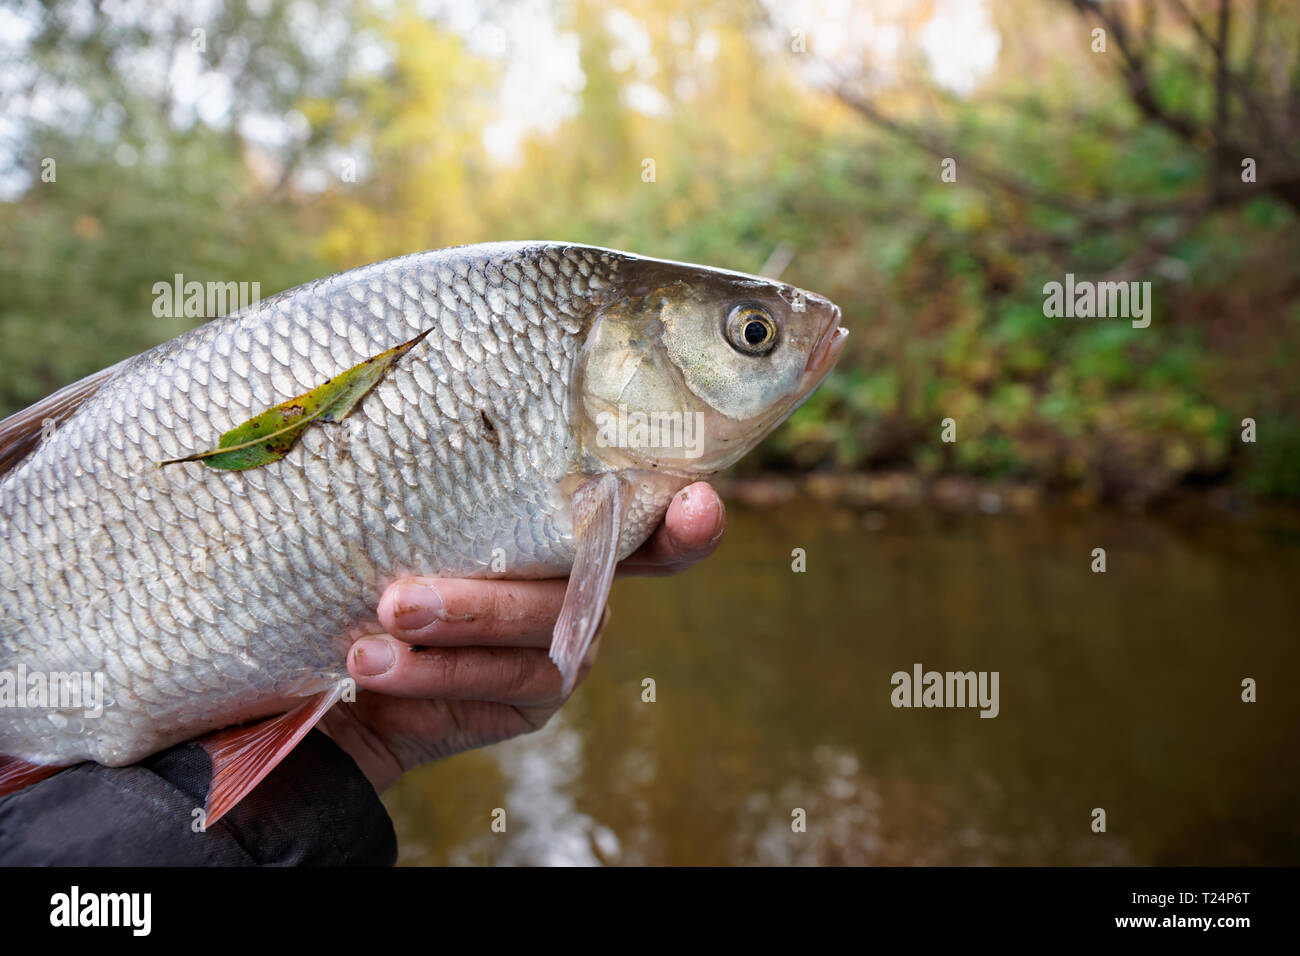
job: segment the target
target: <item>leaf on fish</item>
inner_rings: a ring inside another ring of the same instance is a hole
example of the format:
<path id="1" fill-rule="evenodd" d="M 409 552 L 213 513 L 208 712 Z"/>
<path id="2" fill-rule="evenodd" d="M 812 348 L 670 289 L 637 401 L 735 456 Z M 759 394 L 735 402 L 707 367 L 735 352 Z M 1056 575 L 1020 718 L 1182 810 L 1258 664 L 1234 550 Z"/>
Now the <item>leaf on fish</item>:
<path id="1" fill-rule="evenodd" d="M 217 448 L 184 457 L 159 462 L 159 466 L 199 460 L 212 468 L 224 470 L 245 470 L 280 460 L 291 449 L 306 428 L 314 422 L 340 422 L 399 359 L 431 332 L 432 327 L 407 342 L 364 361 L 302 395 L 275 406 L 221 435 Z"/>

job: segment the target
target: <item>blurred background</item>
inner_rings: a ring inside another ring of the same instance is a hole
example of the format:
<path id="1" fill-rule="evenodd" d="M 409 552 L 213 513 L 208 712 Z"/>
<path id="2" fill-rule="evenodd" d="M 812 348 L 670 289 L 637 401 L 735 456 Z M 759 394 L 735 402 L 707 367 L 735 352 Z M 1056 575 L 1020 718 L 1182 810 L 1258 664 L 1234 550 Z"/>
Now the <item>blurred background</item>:
<path id="1" fill-rule="evenodd" d="M 677 580 L 618 583 L 601 667 L 543 733 L 412 773 L 389 797 L 407 863 L 1295 863 L 1300 857 L 1294 586 L 1300 566 L 1300 11 L 1280 0 L 1150 0 L 1096 4 L 1063 0 L 609 0 L 118 2 L 9 2 L 0 11 L 0 416 L 205 320 L 154 316 L 155 282 L 258 282 L 263 296 L 341 269 L 412 251 L 494 239 L 557 238 L 782 277 L 838 301 L 853 333 L 837 371 L 818 393 L 725 482 L 733 524 L 719 555 Z M 919 662 L 935 670 L 999 670 L 1002 713 L 891 708 L 889 675 Z M 1066 277 L 1152 283 L 1152 323 L 1045 316 L 1043 284 Z M 488 830 L 494 807 L 509 809 L 507 833 Z M 1259 680 L 1259 702 L 1241 702 L 1243 678 Z M 1090 829 L 1095 807 L 1108 809 L 1108 832 Z M 807 572 L 791 571 L 792 549 L 806 549 Z M 1096 547 L 1107 549 L 1107 573 L 1091 572 Z M 957 422 L 957 442 L 939 440 L 944 418 Z M 807 811 L 807 832 L 791 831 L 793 809 Z M 657 701 L 641 700 L 646 676 L 657 680 Z"/>

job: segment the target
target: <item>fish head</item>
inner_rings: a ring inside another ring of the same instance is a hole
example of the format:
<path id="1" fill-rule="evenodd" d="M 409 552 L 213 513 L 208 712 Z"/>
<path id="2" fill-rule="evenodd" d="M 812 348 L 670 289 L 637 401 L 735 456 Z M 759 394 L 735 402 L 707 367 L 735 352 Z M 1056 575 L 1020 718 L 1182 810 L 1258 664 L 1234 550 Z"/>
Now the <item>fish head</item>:
<path id="1" fill-rule="evenodd" d="M 847 337 L 839 307 L 823 296 L 766 278 L 684 264 L 635 259 L 597 311 L 584 347 L 576 383 L 585 451 L 608 468 L 653 468 L 690 477 L 706 477 L 734 463 L 783 421 L 810 396 L 836 363 Z"/>

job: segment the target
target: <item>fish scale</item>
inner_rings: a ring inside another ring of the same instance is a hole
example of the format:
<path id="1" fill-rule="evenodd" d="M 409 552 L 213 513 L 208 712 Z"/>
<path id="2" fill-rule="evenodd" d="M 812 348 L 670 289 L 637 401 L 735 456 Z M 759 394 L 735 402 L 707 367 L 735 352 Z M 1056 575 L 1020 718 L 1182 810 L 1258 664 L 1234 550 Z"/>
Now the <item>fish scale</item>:
<path id="1" fill-rule="evenodd" d="M 136 358 L 4 481 L 0 510 L 0 669 L 103 671 L 114 698 L 90 736 L 52 734 L 67 713 L 0 710 L 0 751 L 41 763 L 88 759 L 110 764 L 128 763 L 197 732 L 277 710 L 276 689 L 297 683 L 306 694 L 346 676 L 345 653 L 353 635 L 378 628 L 372 613 L 385 583 L 399 572 L 481 574 L 491 559 L 488 541 L 505 548 L 507 566 L 533 574 L 561 573 L 572 556 L 571 538 L 546 502 L 555 482 L 578 468 L 576 445 L 554 425 L 564 419 L 563 391 L 546 389 L 536 373 L 522 390 L 501 356 L 531 355 L 529 367 L 570 368 L 590 303 L 573 300 L 612 281 L 613 255 L 547 245 L 525 253 L 517 269 L 546 290 L 522 331 L 492 320 L 493 304 L 523 293 L 504 271 L 486 269 L 493 250 L 420 254 L 366 268 L 342 289 L 332 281 L 264 302 L 239 316 L 216 321 Z M 309 430 L 278 467 L 224 473 L 193 463 L 159 469 L 155 462 L 213 448 L 220 433 L 431 327 L 442 329 L 406 356 L 352 412 L 364 425 L 364 438 L 339 447 L 344 423 Z M 473 426 L 480 409 L 493 416 L 507 411 L 515 439 L 504 456 Z M 79 541 L 87 524 L 132 543 L 87 557 Z M 361 542 L 369 570 L 360 572 L 344 559 L 346 541 Z M 386 510 L 400 501 L 408 530 L 398 533 Z M 190 566 L 198 553 L 207 567 L 202 573 L 164 572 Z M 582 275 L 574 259 L 591 275 L 574 291 L 565 277 Z M 70 477 L 67 462 L 79 461 L 82 475 Z M 450 497 L 460 515 L 442 513 Z"/>
<path id="2" fill-rule="evenodd" d="M 0 423 L 0 521 L 0 681 L 19 670 L 105 675 L 103 716 L 52 706 L 0 706 L 0 795 L 50 767 L 85 760 L 120 766 L 201 734 L 273 714 L 325 712 L 295 707 L 304 696 L 331 706 L 354 639 L 381 630 L 374 611 L 385 586 L 404 574 L 492 577 L 502 556 L 508 578 L 573 575 L 551 650 L 569 690 L 600 613 L 613 565 L 647 539 L 678 489 L 731 463 L 793 411 L 829 370 L 843 342 L 837 307 L 817 295 L 756 277 L 565 243 L 495 243 L 409 255 L 309 283 L 183 334 Z M 417 337 L 339 422 L 313 421 L 279 457 L 240 471 L 187 459 L 216 448 L 222 435 Z M 691 408 L 710 422 L 708 455 L 695 462 L 680 448 L 653 451 L 598 439 L 593 422 L 626 395 L 650 409 Z M 727 329 L 736 312 L 760 312 L 782 328 L 783 344 L 760 362 Z M 35 445 L 31 436 L 47 408 L 60 416 L 57 427 Z M 223 813 L 246 789 L 216 798 Z"/>

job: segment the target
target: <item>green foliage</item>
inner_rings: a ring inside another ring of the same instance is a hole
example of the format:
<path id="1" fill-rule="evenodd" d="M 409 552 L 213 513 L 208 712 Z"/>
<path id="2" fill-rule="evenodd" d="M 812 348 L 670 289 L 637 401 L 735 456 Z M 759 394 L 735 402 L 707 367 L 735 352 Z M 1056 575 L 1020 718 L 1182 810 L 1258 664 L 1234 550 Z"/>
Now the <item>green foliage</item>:
<path id="1" fill-rule="evenodd" d="M 323 265 L 289 219 L 247 186 L 241 162 L 215 136 L 200 130 L 170 144 L 165 155 L 125 167 L 114 161 L 112 154 L 50 135 L 41 145 L 42 154 L 58 157 L 56 182 L 36 184 L 20 202 L 0 205 L 0 351 L 3 355 L 0 402 L 6 412 L 16 411 L 58 387 L 181 333 L 203 319 L 154 316 L 154 283 L 172 283 L 175 272 L 196 281 L 259 281 L 266 293 L 318 276 Z"/>
<path id="2" fill-rule="evenodd" d="M 1300 494 L 1300 402 L 1293 368 L 1300 357 L 1300 239 L 1295 209 L 1266 190 L 1186 224 L 1178 207 L 1206 194 L 1207 155 L 1144 118 L 1086 49 L 1037 61 L 1032 85 L 1016 55 L 970 98 L 924 99 L 914 115 L 941 118 L 957 160 L 958 182 L 940 181 L 938 155 L 870 123 L 806 80 L 797 57 L 773 55 L 770 30 L 746 3 L 556 1 L 558 23 L 577 33 L 584 79 L 574 116 L 526 140 L 514 165 L 489 160 L 481 139 L 504 62 L 483 58 L 444 25 L 419 18 L 408 5 L 324 5 L 390 54 L 381 72 L 359 70 L 348 56 L 310 57 L 297 47 L 289 3 L 271 2 L 265 32 L 245 4 L 233 4 L 213 30 L 214 50 L 237 35 L 256 54 L 238 78 L 240 101 L 300 113 L 309 128 L 275 161 L 328 171 L 324 191 L 296 191 L 258 166 L 257 153 L 233 129 L 165 122 L 166 112 L 55 28 L 70 8 L 55 3 L 39 62 L 54 75 L 113 101 L 127 121 L 114 128 L 31 124 L 20 162 L 34 170 L 43 156 L 58 157 L 58 183 L 36 182 L 16 201 L 0 204 L 0 412 L 15 411 L 64 383 L 181 332 L 192 320 L 154 318 L 152 284 L 172 279 L 259 281 L 265 295 L 340 268 L 423 248 L 492 239 L 556 237 L 755 272 L 784 243 L 796 252 L 783 278 L 836 299 L 853 334 L 838 371 L 753 460 L 770 468 L 900 467 L 1151 497 L 1191 479 L 1233 481 L 1259 495 Z M 1044 315 L 1042 286 L 1065 275 L 1099 279 L 1132 260 L 1134 279 L 1152 282 L 1154 317 L 1146 330 L 1121 319 L 1052 318 Z M 1209 72 L 1190 69 L 1181 50 L 1151 59 L 1159 101 L 1198 119 L 1214 116 Z M 617 7 L 643 25 L 657 69 L 644 77 L 614 63 L 607 13 Z M 1023 48 L 1060 39 L 1031 3 L 998 6 L 1024 29 Z M 626 93 L 633 79 L 653 85 L 669 106 L 652 115 L 629 108 Z M 1175 203 L 1168 215 L 1114 216 L 1115 202 Z M 360 181 L 340 182 L 333 165 L 339 152 L 363 159 Z M 1260 420 L 1260 442 L 1243 448 L 1235 423 L 1248 414 Z M 1022 192 L 1004 190 L 978 174 L 978 167 L 1008 170 Z M 139 35 L 109 30 L 98 37 L 104 50 L 141 44 Z M 958 443 L 938 442 L 940 420 L 958 421 Z M 710 60 L 695 55 L 706 33 L 718 49 Z M 122 143 L 141 158 L 132 166 L 116 160 Z M 642 181 L 645 158 L 655 159 L 656 179 Z M 897 114 L 909 117 L 906 90 L 899 90 Z"/>

